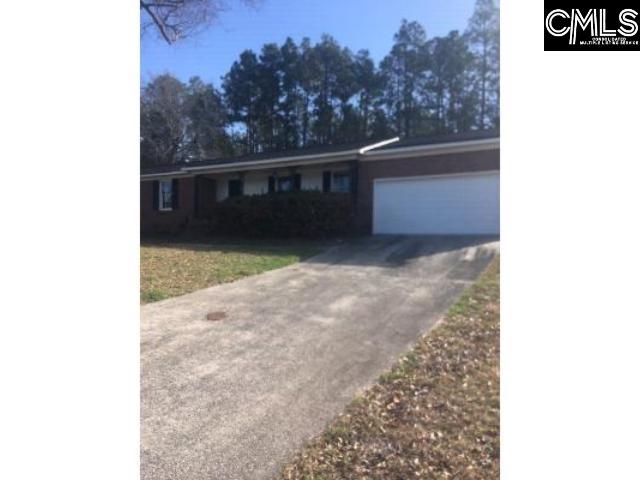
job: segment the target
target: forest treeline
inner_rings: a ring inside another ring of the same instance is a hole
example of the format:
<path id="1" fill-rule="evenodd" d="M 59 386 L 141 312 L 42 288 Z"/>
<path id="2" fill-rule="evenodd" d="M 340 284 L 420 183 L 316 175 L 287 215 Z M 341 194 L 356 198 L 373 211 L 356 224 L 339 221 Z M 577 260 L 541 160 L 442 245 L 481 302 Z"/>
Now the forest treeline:
<path id="1" fill-rule="evenodd" d="M 196 76 L 185 83 L 168 74 L 159 75 L 143 87 L 141 94 L 141 160 L 143 166 L 174 163 L 180 161 L 298 148 L 306 146 L 334 144 L 399 135 L 403 137 L 494 128 L 499 128 L 499 12 L 493 0 L 479 0 L 464 32 L 452 31 L 446 36 L 429 38 L 420 23 L 404 20 L 394 37 L 390 52 L 376 65 L 366 49 L 353 53 L 327 34 L 315 45 L 306 37 L 298 44 L 289 37 L 282 45 L 266 43 L 259 53 L 245 50 L 223 78 L 220 91 Z"/>

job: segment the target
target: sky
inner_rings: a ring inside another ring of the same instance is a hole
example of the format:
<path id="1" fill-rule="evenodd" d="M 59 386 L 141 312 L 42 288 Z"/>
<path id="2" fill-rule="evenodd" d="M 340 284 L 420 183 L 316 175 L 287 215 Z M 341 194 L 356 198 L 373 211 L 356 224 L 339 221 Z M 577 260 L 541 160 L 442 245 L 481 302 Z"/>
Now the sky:
<path id="1" fill-rule="evenodd" d="M 475 0 L 265 0 L 256 8 L 247 7 L 237 0 L 228 0 L 230 9 L 220 15 L 216 23 L 193 38 L 171 45 L 156 37 L 153 31 L 141 37 L 141 82 L 145 83 L 156 75 L 169 72 L 184 81 L 193 76 L 198 76 L 217 87 L 221 84 L 220 78 L 229 71 L 232 64 L 244 49 L 251 49 L 258 53 L 264 44 L 273 42 L 281 45 L 289 35 L 299 44 L 302 38 L 308 36 L 314 44 L 324 32 L 332 35 L 342 47 L 348 47 L 354 52 L 366 48 L 377 63 L 390 51 L 394 36 L 404 18 L 418 21 L 425 29 L 428 37 L 441 36 L 452 30 L 464 30 L 473 10 Z"/>

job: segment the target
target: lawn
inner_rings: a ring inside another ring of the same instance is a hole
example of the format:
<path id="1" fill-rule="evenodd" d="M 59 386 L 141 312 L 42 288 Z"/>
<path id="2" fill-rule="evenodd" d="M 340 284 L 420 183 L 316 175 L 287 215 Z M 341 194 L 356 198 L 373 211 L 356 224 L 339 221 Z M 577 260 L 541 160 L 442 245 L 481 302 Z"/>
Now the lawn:
<path id="1" fill-rule="evenodd" d="M 433 330 L 420 339 L 416 346 L 371 388 L 352 402 L 321 436 L 313 440 L 282 472 L 281 479 L 400 479 L 417 478 L 440 479 L 499 479 L 499 259 L 496 258 L 478 282 L 466 293 Z"/>
<path id="2" fill-rule="evenodd" d="M 159 242 L 142 244 L 140 253 L 141 287 L 141 302 L 146 303 L 180 295 L 221 283 L 229 282 L 247 276 L 286 266 L 319 253 L 322 249 L 322 245 L 310 243 L 284 242 L 280 245 L 258 243 L 254 242 L 240 245 L 178 243 Z"/>

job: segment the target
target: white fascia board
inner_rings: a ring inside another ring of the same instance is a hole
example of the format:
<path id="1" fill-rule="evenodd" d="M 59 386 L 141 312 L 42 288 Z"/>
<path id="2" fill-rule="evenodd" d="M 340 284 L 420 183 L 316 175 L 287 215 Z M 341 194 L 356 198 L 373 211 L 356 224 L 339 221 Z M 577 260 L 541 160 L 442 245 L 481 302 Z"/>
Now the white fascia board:
<path id="1" fill-rule="evenodd" d="M 360 158 L 361 161 L 371 161 L 401 158 L 405 158 L 435 155 L 499 149 L 500 143 L 499 137 L 487 139 L 466 141 L 437 144 L 400 147 L 391 149 L 365 152 Z"/>
<path id="2" fill-rule="evenodd" d="M 356 160 L 365 153 L 373 149 L 398 141 L 400 137 L 395 137 L 390 139 L 375 143 L 358 149 L 320 154 L 309 154 L 250 161 L 242 162 L 237 162 L 214 165 L 190 166 L 183 166 L 177 171 L 141 175 L 141 180 L 152 180 L 169 177 L 191 176 L 195 174 L 216 173 L 225 173 L 238 171 L 255 170 L 281 167 L 311 165 L 351 160 Z"/>
<path id="3" fill-rule="evenodd" d="M 210 174 L 236 172 L 244 171 L 265 170 L 292 167 L 303 167 L 313 165 L 335 163 L 343 161 L 352 161 L 358 159 L 355 153 L 350 155 L 342 155 L 329 158 L 316 159 L 304 161 L 294 161 L 290 158 L 283 159 L 282 161 L 264 163 L 255 165 L 251 162 L 247 162 L 210 166 L 206 169 L 202 168 L 197 171 L 191 170 L 192 174 Z"/>
<path id="4" fill-rule="evenodd" d="M 344 152 L 332 153 L 276 158 L 272 159 L 229 163 L 225 164 L 190 167 L 183 167 L 182 171 L 198 173 L 208 172 L 212 173 L 232 170 L 233 171 L 254 169 L 267 168 L 275 166 L 284 166 L 294 164 L 301 164 L 325 163 L 328 161 L 335 161 L 352 159 L 356 159 L 358 154 L 359 150 L 351 150 Z"/>
<path id="5" fill-rule="evenodd" d="M 180 178 L 191 177 L 192 175 L 186 172 L 182 171 L 170 171 L 172 172 L 167 172 L 147 174 L 140 175 L 140 181 L 150 181 L 163 179 L 176 178 Z"/>

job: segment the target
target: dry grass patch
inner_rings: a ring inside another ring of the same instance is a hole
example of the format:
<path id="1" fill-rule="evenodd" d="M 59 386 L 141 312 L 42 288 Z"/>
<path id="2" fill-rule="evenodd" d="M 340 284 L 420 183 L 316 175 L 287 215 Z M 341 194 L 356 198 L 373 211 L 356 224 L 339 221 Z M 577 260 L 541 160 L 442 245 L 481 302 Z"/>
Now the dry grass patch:
<path id="1" fill-rule="evenodd" d="M 378 383 L 349 405 L 343 414 L 331 424 L 324 434 L 310 443 L 281 474 L 282 479 L 376 479 L 395 480 L 415 478 L 440 479 L 499 479 L 499 259 L 496 258 L 481 278 L 458 302 L 439 325 L 421 339 L 414 349 L 397 363 L 391 371 L 381 377 Z"/>
<path id="2" fill-rule="evenodd" d="M 261 245 L 217 245 L 160 243 L 141 245 L 141 302 L 146 303 L 180 295 L 221 283 L 233 281 L 243 277 L 286 266 L 318 253 L 321 249 L 318 245 L 308 244 L 295 244 L 279 246 Z"/>

